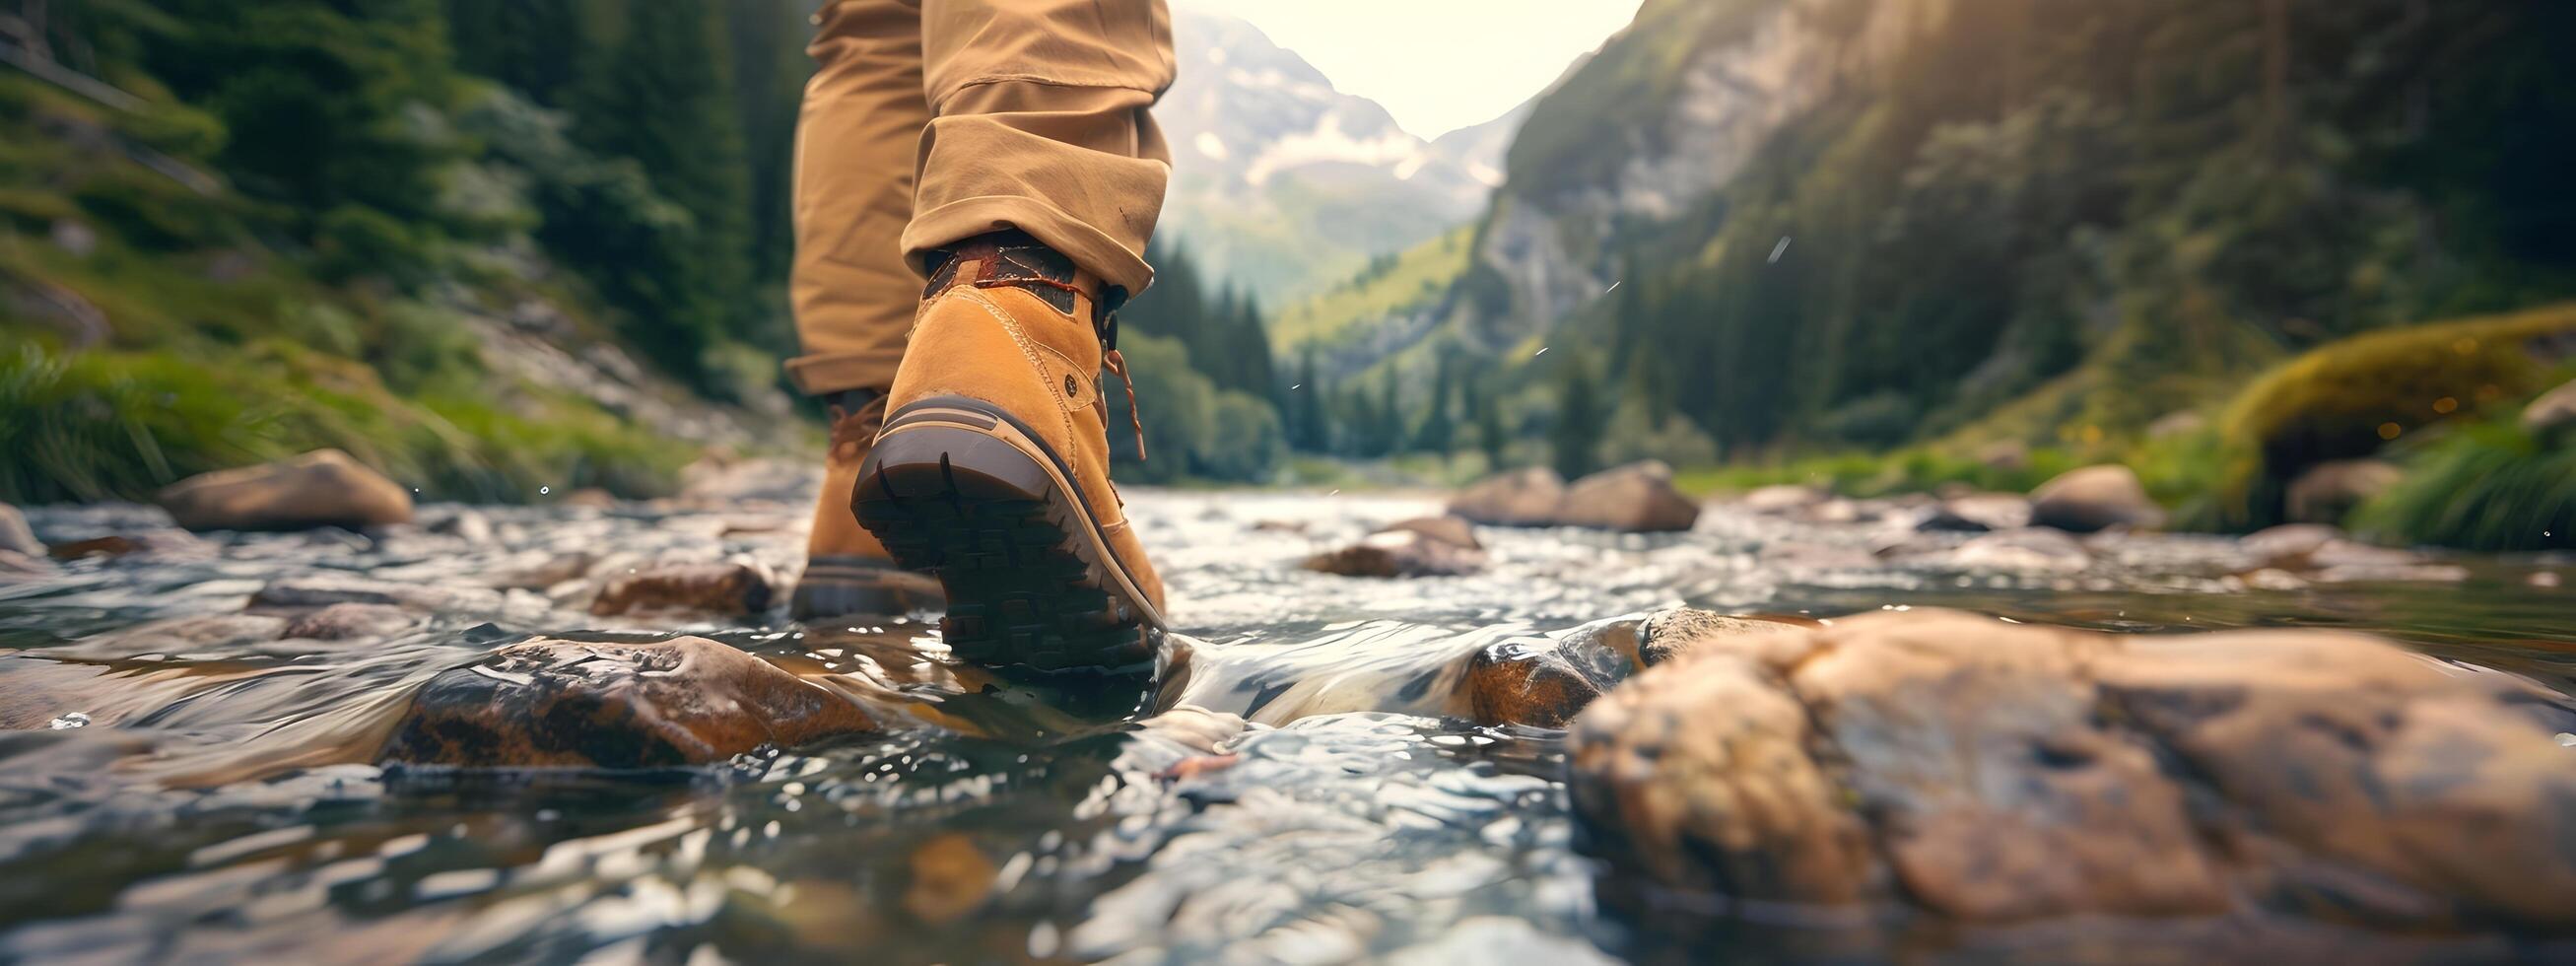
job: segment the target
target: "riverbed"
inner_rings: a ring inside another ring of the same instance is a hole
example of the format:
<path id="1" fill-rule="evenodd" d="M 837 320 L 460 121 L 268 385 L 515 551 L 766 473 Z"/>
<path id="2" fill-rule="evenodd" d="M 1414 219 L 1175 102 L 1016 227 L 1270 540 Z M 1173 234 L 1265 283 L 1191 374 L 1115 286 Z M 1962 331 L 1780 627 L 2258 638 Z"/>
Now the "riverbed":
<path id="1" fill-rule="evenodd" d="M 1169 584 L 1184 676 L 1122 694 L 1007 685 L 938 696 L 945 720 L 659 772 L 426 773 L 371 764 L 373 749 L 353 742 L 432 676 L 531 635 L 621 641 L 700 633 L 807 674 L 869 675 L 947 660 L 930 614 L 802 627 L 778 617 L 592 616 L 586 596 L 621 569 L 727 559 L 790 574 L 801 559 L 803 508 L 793 488 L 735 502 L 422 508 L 419 523 L 373 533 L 182 534 L 149 507 L 29 508 L 47 542 L 141 535 L 131 546 L 0 587 L 0 699 L 46 726 L 0 733 L 0 960 L 538 961 L 1236 961 L 1581 962 L 1704 958 L 1595 905 L 1597 863 L 1583 853 L 1565 798 L 1562 732 L 1463 722 L 1420 683 L 1479 649 L 1672 606 L 1805 618 L 1932 606 L 2119 633 L 2297 626 L 2368 630 L 2464 668 L 2517 674 L 2564 693 L 2576 687 L 2576 560 L 2364 550 L 2302 568 L 2282 567 L 2233 537 L 2138 534 L 2024 541 L 1922 528 L 1910 507 L 1879 504 L 1788 514 L 1713 504 L 1687 534 L 1628 535 L 1559 529 L 1477 528 L 1490 562 L 1474 576 L 1378 581 L 1307 572 L 1299 563 L 1389 522 L 1439 511 L 1433 495 L 1171 491 L 1131 493 L 1128 506 Z M 253 597 L 278 587 L 373 587 L 382 622 L 323 640 L 238 620 Z M 1177 705 L 1249 721 L 1204 741 L 1151 717 Z M 1755 934 L 1732 952 L 1759 960 L 1771 946 Z"/>

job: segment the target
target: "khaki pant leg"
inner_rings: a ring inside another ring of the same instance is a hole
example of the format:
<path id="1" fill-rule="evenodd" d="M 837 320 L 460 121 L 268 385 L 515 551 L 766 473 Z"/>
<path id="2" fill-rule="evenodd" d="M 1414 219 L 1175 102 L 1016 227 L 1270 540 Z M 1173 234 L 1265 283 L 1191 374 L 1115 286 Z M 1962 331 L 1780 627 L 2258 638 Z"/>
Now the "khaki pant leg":
<path id="1" fill-rule="evenodd" d="M 920 0 L 925 89 L 932 116 L 921 145 L 914 213 L 900 246 L 917 269 L 935 249 L 990 231 L 1017 227 L 1073 259 L 1078 265 L 1133 294 L 1149 285 L 1153 275 L 1142 256 L 1161 209 L 1170 170 L 1168 148 L 1148 110 L 1175 76 L 1170 21 L 1163 0 Z"/>
<path id="2" fill-rule="evenodd" d="M 818 68 L 806 90 L 797 135 L 793 200 L 796 253 L 791 275 L 791 303 L 804 355 L 787 363 L 791 378 L 808 394 L 890 387 L 921 295 L 921 280 L 905 262 L 900 240 L 912 216 L 916 166 L 930 109 L 924 95 L 921 0 L 835 0 L 816 14 L 817 35 L 809 48 Z"/>

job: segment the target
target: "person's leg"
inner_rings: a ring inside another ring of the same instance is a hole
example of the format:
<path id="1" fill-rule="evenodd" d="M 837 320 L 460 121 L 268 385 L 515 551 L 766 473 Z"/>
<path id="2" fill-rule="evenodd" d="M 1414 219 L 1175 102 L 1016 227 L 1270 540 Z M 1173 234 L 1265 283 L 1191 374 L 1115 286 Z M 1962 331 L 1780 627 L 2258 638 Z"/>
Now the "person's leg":
<path id="1" fill-rule="evenodd" d="M 1163 593 L 1109 482 L 1102 366 L 1121 374 L 1112 309 L 1152 280 L 1142 254 L 1160 210 L 1170 168 L 1164 143 L 1147 109 L 1172 78 L 1169 19 L 1160 0 L 923 0 L 925 87 L 933 117 L 921 142 L 915 213 L 901 240 L 908 259 L 932 277 L 891 395 L 889 420 L 853 494 L 854 511 L 902 562 L 936 571 L 948 594 L 947 642 L 964 659 L 1055 668 L 1126 665 L 1151 658 L 1152 632 L 1163 625 Z"/>
<path id="2" fill-rule="evenodd" d="M 787 363 L 791 377 L 803 392 L 828 399 L 834 421 L 825 482 L 809 537 L 808 565 L 790 606 L 797 619 L 898 611 L 937 599 L 934 581 L 894 570 L 881 544 L 855 522 L 847 498 L 877 431 L 919 300 L 921 280 L 906 264 L 899 240 L 911 218 L 916 154 L 930 112 L 924 93 L 919 0 L 834 0 L 814 17 L 817 33 L 809 48 L 818 68 L 806 89 L 797 135 L 794 188 L 795 259 L 790 280 L 793 313 L 804 355 Z"/>

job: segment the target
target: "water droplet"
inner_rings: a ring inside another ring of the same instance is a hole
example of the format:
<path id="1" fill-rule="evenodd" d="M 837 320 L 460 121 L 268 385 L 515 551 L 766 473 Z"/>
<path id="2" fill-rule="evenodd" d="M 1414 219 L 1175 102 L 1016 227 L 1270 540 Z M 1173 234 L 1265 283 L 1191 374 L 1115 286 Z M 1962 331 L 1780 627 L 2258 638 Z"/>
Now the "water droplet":
<path id="1" fill-rule="evenodd" d="M 1550 347 L 1543 347 L 1533 354 L 1533 358 L 1544 355 L 1548 351 Z"/>
<path id="2" fill-rule="evenodd" d="M 2576 747 L 2576 733 L 2559 732 L 2554 737 L 2557 743 L 2563 747 Z"/>
<path id="3" fill-rule="evenodd" d="M 552 491 L 550 486 L 540 486 L 540 495 L 548 494 Z"/>
<path id="4" fill-rule="evenodd" d="M 86 713 L 74 711 L 53 719 L 49 723 L 49 728 L 53 730 L 65 730 L 83 728 L 90 724 L 92 720 Z"/>

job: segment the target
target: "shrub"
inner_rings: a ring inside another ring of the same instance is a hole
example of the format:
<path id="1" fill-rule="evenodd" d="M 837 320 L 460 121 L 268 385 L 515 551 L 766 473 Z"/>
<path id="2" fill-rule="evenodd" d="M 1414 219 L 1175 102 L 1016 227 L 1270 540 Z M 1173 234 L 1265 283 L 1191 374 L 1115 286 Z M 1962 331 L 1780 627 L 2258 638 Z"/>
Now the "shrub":
<path id="1" fill-rule="evenodd" d="M 2544 389 L 2554 346 L 2576 341 L 2576 305 L 2562 305 L 2515 314 L 2368 333 L 2328 344 L 2274 368 L 2239 395 L 2219 422 L 2223 464 L 2215 495 L 2215 522 L 2227 528 L 2258 528 L 2282 521 L 2285 487 L 2303 470 L 2320 462 L 2366 456 L 2399 436 Z"/>

